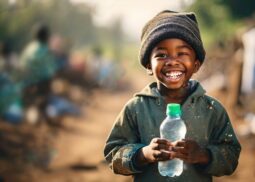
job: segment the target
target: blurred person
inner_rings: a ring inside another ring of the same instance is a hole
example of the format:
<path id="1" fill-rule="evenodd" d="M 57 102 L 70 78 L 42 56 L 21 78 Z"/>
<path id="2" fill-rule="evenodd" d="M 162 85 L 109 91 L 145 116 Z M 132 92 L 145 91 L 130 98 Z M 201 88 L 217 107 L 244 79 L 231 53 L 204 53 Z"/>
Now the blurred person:
<path id="1" fill-rule="evenodd" d="M 255 28 L 250 27 L 250 28 L 247 27 L 237 30 L 236 34 L 233 40 L 233 49 L 232 64 L 228 66 L 228 81 L 229 103 L 232 108 L 242 109 L 247 111 L 250 110 L 254 110 L 254 108 L 252 109 L 245 103 L 250 101 L 255 95 L 255 42 L 254 44 L 255 36 Z M 248 104 L 251 105 L 251 103 Z"/>
<path id="2" fill-rule="evenodd" d="M 10 42 L 3 41 L 1 42 L 0 40 L 0 70 L 3 74 L 4 73 L 8 74 L 11 78 L 15 78 L 16 71 L 18 70 L 18 59 L 16 55 L 13 51 Z"/>
<path id="3" fill-rule="evenodd" d="M 23 119 L 23 110 L 20 98 L 20 91 L 19 84 L 16 83 L 17 74 L 18 68 L 18 60 L 16 56 L 13 52 L 11 48 L 10 43 L 6 42 L 0 42 L 0 116 L 3 120 L 13 124 L 20 123 Z"/>
<path id="4" fill-rule="evenodd" d="M 219 101 L 207 95 L 199 82 L 191 79 L 191 76 L 197 72 L 203 63 L 205 56 L 205 52 L 201 38 L 195 14 L 186 12 L 180 13 L 167 10 L 158 14 L 144 26 L 141 38 L 140 61 L 143 67 L 147 69 L 148 74 L 154 76 L 156 82 L 150 84 L 128 101 L 118 116 L 107 139 L 104 151 L 105 158 L 115 174 L 132 175 L 135 181 L 140 182 L 156 181 L 161 182 L 168 181 L 192 181 L 196 182 L 201 181 L 212 181 L 213 176 L 231 175 L 237 167 L 241 147 L 237 139 L 226 110 Z M 182 112 L 182 117 L 186 124 L 187 128 L 186 139 L 174 143 L 168 140 L 160 138 L 159 129 L 161 123 L 165 117 L 166 105 L 169 103 L 177 103 L 181 104 Z M 157 167 L 158 161 L 165 161 L 174 159 L 178 158 L 184 161 L 185 165 L 183 173 L 179 176 L 174 178 L 161 176 L 158 171 Z"/>
<path id="5" fill-rule="evenodd" d="M 241 127 L 239 131 L 240 135 L 245 136 L 254 135 L 255 133 L 255 30 L 254 19 L 253 19 L 248 23 L 253 23 L 253 25 L 249 25 L 250 27 L 244 32 L 242 36 L 243 50 L 243 62 L 241 79 L 240 92 L 239 98 L 241 103 L 241 106 L 244 111 L 244 115 L 243 117 L 246 124 L 245 127 Z"/>
<path id="6" fill-rule="evenodd" d="M 231 49 L 232 49 L 231 53 L 231 65 L 226 66 L 227 68 L 227 76 L 225 85 L 227 86 L 228 95 L 228 99 L 227 101 L 230 108 L 234 110 L 240 108 L 241 105 L 242 107 L 241 97 L 240 99 L 241 91 L 242 75 L 243 61 L 243 57 L 244 49 L 242 40 L 243 30 L 244 29 L 238 29 L 233 39 Z"/>
<path id="7" fill-rule="evenodd" d="M 1 72 L 0 75 L 0 118 L 3 119 L 3 120 L 13 124 L 17 124 L 21 122 L 23 119 L 23 109 L 22 107 L 19 89 L 17 86 L 18 85 L 14 83 L 7 74 Z"/>
<path id="8" fill-rule="evenodd" d="M 243 37 L 244 53 L 243 73 L 242 76 L 242 84 L 241 89 L 242 93 L 247 94 L 254 92 L 255 88 L 255 27 L 253 27 L 253 28 L 244 33 Z"/>
<path id="9" fill-rule="evenodd" d="M 98 75 L 98 81 L 97 79 L 98 84 L 100 87 L 109 89 L 113 90 L 117 88 L 119 86 L 118 83 L 120 79 L 121 74 L 122 76 L 123 71 L 119 65 L 113 61 L 109 59 L 104 59 L 102 63 L 101 64 Z"/>
<path id="10" fill-rule="evenodd" d="M 62 75 L 60 74 L 69 68 L 69 62 L 68 64 L 69 58 L 69 48 L 65 39 L 61 36 L 57 34 L 53 34 L 55 35 L 52 35 L 49 41 L 49 48 L 50 50 L 53 54 L 55 58 L 56 64 L 56 74 L 60 76 Z"/>
<path id="11" fill-rule="evenodd" d="M 43 117 L 47 118 L 45 111 L 46 106 L 48 97 L 51 91 L 51 83 L 57 69 L 56 65 L 56 61 L 54 56 L 50 50 L 48 43 L 50 36 L 50 31 L 48 26 L 41 23 L 37 23 L 33 28 L 33 40 L 27 45 L 22 53 L 20 62 L 21 66 L 22 74 L 22 87 L 24 88 L 23 93 L 23 97 L 25 106 L 28 107 L 32 105 L 37 105 Z"/>
<path id="12" fill-rule="evenodd" d="M 243 95 L 245 100 L 244 102 L 245 102 L 249 101 L 250 99 L 255 97 L 255 27 L 253 27 L 251 28 L 243 34 L 242 39 L 244 48 L 243 57 L 242 79 L 241 84 L 241 95 Z M 253 108 L 252 107 L 253 113 L 255 108 Z M 243 103 L 243 105 L 247 105 L 244 103 Z"/>
<path id="13" fill-rule="evenodd" d="M 100 46 L 96 46 L 92 49 L 92 53 L 93 53 L 91 60 L 90 58 L 89 70 L 88 69 L 90 79 L 92 79 L 95 85 L 93 86 L 100 86 L 101 82 L 102 84 L 102 78 L 103 80 L 105 75 L 107 71 L 108 70 L 105 70 L 103 65 L 104 65 L 106 60 L 105 59 L 103 56 L 103 51 L 101 47 Z"/>
<path id="14" fill-rule="evenodd" d="M 113 61 L 115 60 L 108 59 L 103 56 L 103 51 L 101 47 L 96 46 L 96 47 L 93 48 L 93 57 L 91 58 L 89 67 L 90 71 L 89 71 L 91 76 L 89 77 L 92 78 L 94 81 L 96 86 L 98 86 L 102 88 L 112 89 L 113 90 L 119 87 L 118 83 L 120 82 L 121 77 L 123 74 L 123 68 L 115 62 Z"/>
<path id="15" fill-rule="evenodd" d="M 73 51 L 70 55 L 65 69 L 62 71 L 61 72 L 61 78 L 62 78 L 69 83 L 70 83 L 73 85 L 79 86 L 81 88 L 88 88 L 89 85 L 93 83 L 90 82 L 92 82 L 88 75 L 87 70 L 88 72 L 87 63 L 87 59 L 85 54 L 81 51 Z"/>

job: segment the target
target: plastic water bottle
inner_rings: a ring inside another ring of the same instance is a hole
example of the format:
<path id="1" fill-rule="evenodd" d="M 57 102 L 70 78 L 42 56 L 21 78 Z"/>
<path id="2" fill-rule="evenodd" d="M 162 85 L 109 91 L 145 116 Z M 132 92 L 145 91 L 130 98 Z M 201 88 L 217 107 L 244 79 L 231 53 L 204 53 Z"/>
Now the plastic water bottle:
<path id="1" fill-rule="evenodd" d="M 184 122 L 181 118 L 181 112 L 180 105 L 178 104 L 171 103 L 167 105 L 166 116 L 167 114 L 167 116 L 162 123 L 160 127 L 160 134 L 161 138 L 167 139 L 171 141 L 172 142 L 181 140 L 185 138 L 186 132 L 186 126 Z M 168 177 L 180 176 L 183 171 L 183 161 L 179 159 L 176 158 L 171 160 L 165 161 L 161 161 L 158 163 L 158 167 L 159 173 L 163 176 L 170 176 Z"/>

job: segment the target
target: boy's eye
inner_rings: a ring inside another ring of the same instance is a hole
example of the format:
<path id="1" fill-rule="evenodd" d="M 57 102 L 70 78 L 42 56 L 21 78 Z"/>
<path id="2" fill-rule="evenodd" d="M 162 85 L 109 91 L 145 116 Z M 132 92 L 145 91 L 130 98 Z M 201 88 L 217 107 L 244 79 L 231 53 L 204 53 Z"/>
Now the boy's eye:
<path id="1" fill-rule="evenodd" d="M 155 57 L 158 58 L 167 58 L 168 56 L 168 55 L 163 53 L 159 53 L 158 55 L 157 53 Z"/>
<path id="2" fill-rule="evenodd" d="M 178 56 L 190 55 L 187 53 L 187 52 L 178 52 Z"/>

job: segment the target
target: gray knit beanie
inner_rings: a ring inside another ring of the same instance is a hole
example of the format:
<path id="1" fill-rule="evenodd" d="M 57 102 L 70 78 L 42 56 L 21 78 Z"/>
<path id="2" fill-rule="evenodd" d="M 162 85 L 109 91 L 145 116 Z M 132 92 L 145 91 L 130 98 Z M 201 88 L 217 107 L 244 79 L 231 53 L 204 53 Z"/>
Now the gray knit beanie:
<path id="1" fill-rule="evenodd" d="M 158 14 L 147 23 L 144 27 L 142 31 L 141 40 L 141 45 L 140 50 L 139 59 L 141 63 L 145 68 L 149 62 L 152 49 L 161 41 L 165 39 L 172 38 L 176 38 L 181 39 L 188 43 L 195 51 L 198 60 L 203 63 L 205 56 L 205 52 L 201 38 L 195 14 L 193 13 L 182 13 L 165 10 Z"/>

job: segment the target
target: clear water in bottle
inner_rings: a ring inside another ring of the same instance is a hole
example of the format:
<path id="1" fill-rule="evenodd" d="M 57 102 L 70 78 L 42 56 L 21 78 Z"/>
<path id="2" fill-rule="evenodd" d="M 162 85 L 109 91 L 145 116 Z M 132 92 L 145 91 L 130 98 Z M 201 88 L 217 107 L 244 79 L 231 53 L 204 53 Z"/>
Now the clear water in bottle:
<path id="1" fill-rule="evenodd" d="M 167 116 L 165 120 L 162 123 L 160 127 L 160 134 L 161 138 L 164 138 L 169 140 L 172 142 L 181 140 L 185 138 L 186 132 L 186 126 L 184 122 L 181 118 L 181 112 L 180 105 L 178 104 L 172 104 L 172 103 L 167 105 L 167 110 L 166 112 Z M 179 159 L 174 159 L 172 160 L 165 161 L 161 161 L 158 163 L 158 167 L 159 173 L 163 176 L 170 176 L 168 177 L 180 176 L 183 171 L 183 161 Z"/>

